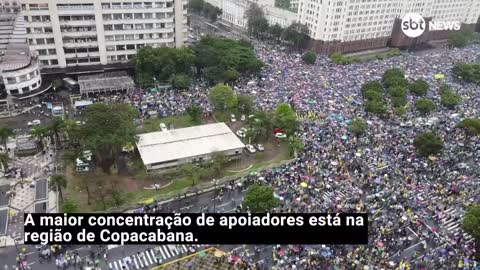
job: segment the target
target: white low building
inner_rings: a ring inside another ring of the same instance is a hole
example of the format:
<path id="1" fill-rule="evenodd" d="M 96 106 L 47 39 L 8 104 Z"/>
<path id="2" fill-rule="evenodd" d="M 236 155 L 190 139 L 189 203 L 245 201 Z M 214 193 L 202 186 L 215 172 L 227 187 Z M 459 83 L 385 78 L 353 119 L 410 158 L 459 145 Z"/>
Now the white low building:
<path id="1" fill-rule="evenodd" d="M 245 146 L 242 142 L 230 129 L 225 123 L 210 124 L 185 128 L 163 131 L 147 133 L 138 135 L 137 149 L 148 172 L 155 171 L 164 171 L 174 169 L 183 164 L 190 163 L 199 163 L 210 160 L 216 154 L 222 154 L 231 159 L 240 157 Z"/>

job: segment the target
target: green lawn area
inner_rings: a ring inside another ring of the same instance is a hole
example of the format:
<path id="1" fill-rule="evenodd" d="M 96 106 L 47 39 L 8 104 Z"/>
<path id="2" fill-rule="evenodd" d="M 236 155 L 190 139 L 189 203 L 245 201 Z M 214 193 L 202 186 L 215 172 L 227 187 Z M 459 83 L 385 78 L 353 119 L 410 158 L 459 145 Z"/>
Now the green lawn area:
<path id="1" fill-rule="evenodd" d="M 150 132 L 160 131 L 160 123 L 164 123 L 168 128 L 172 123 L 175 128 L 175 129 L 188 127 L 198 125 L 192 122 L 191 123 L 190 117 L 187 115 L 183 115 L 179 116 L 171 116 L 167 117 L 151 118 L 144 121 L 143 126 L 143 132 L 147 133 Z"/>
<path id="2" fill-rule="evenodd" d="M 159 199 L 173 196 L 177 194 L 182 192 L 184 189 L 192 186 L 192 181 L 187 178 L 182 178 L 180 179 L 172 180 L 172 182 L 167 186 L 158 190 L 153 189 L 151 190 L 143 189 L 128 193 L 126 197 L 127 197 L 127 203 L 139 203 L 146 200 L 151 199 Z"/>

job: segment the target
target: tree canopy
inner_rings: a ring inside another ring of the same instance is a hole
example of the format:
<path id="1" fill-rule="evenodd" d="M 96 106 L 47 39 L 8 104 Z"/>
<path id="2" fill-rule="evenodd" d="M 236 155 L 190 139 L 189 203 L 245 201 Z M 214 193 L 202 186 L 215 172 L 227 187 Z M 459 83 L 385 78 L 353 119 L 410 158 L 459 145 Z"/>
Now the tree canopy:
<path id="1" fill-rule="evenodd" d="M 411 93 L 416 95 L 418 96 L 422 96 L 426 95 L 429 89 L 429 85 L 428 84 L 425 80 L 420 79 L 415 81 L 409 85 L 409 89 Z"/>
<path id="2" fill-rule="evenodd" d="M 405 78 L 405 74 L 404 73 L 401 69 L 397 68 L 391 68 L 393 69 L 386 70 L 384 74 L 383 73 L 382 81 L 386 89 L 390 88 L 391 87 L 400 87 L 405 88 L 408 86 L 408 82 Z"/>
<path id="3" fill-rule="evenodd" d="M 471 30 L 463 29 L 465 30 L 458 31 L 454 31 L 450 32 L 448 38 L 448 42 L 451 46 L 456 47 L 465 47 L 469 42 L 473 40 L 474 36 L 474 34 Z"/>
<path id="4" fill-rule="evenodd" d="M 461 102 L 461 98 L 458 94 L 454 93 L 448 85 L 445 84 L 440 87 L 440 92 L 441 104 L 446 107 L 450 109 L 452 109 L 456 106 Z"/>
<path id="5" fill-rule="evenodd" d="M 418 99 L 415 103 L 415 108 L 421 112 L 424 113 L 428 113 L 436 109 L 435 103 L 431 100 L 427 98 L 420 98 L 422 99 Z"/>
<path id="6" fill-rule="evenodd" d="M 233 71 L 239 72 L 241 74 L 259 72 L 264 63 L 257 59 L 252 48 L 238 41 L 228 39 L 219 37 L 208 36 L 203 38 L 193 49 L 196 55 L 196 59 L 195 63 L 198 69 L 203 70 L 206 76 L 209 74 L 210 79 L 216 82 L 223 81 L 227 79 L 231 79 L 231 73 Z M 226 74 L 227 70 L 230 74 Z"/>
<path id="7" fill-rule="evenodd" d="M 295 111 L 293 110 L 291 106 L 285 103 L 280 103 L 277 107 L 274 113 L 274 119 L 273 121 L 275 129 L 276 128 L 286 129 L 287 133 L 292 134 L 296 131 L 298 127 L 298 123 Z"/>
<path id="8" fill-rule="evenodd" d="M 187 75 L 182 73 L 180 74 L 175 74 L 170 78 L 170 82 L 172 86 L 178 89 L 186 89 L 190 87 L 192 79 Z"/>
<path id="9" fill-rule="evenodd" d="M 135 143 L 135 127 L 132 120 L 137 116 L 137 111 L 131 105 L 115 103 L 117 104 L 111 104 L 97 103 L 87 107 L 84 119 L 85 123 L 80 128 L 79 136 L 78 140 L 85 149 L 91 150 L 94 154 L 96 162 L 103 171 L 108 174 L 120 150 L 126 145 Z"/>
<path id="10" fill-rule="evenodd" d="M 212 4 L 208 3 L 203 0 L 190 0 L 189 7 L 192 12 L 202 15 L 208 18 L 212 21 L 216 21 L 218 17 L 222 14 L 222 10 L 217 7 L 213 6 Z"/>
<path id="11" fill-rule="evenodd" d="M 363 133 L 364 133 L 368 126 L 367 125 L 362 119 L 357 118 L 353 120 L 352 121 L 348 126 L 348 130 L 357 136 L 362 134 Z"/>
<path id="12" fill-rule="evenodd" d="M 210 90 L 209 95 L 209 99 L 215 107 L 215 110 L 222 111 L 229 110 L 235 108 L 237 105 L 237 97 L 235 93 L 230 86 L 223 84 L 218 84 Z"/>
<path id="13" fill-rule="evenodd" d="M 463 128 L 466 132 L 469 135 L 476 136 L 480 136 L 480 118 L 464 118 L 459 124 L 459 126 Z"/>
<path id="14" fill-rule="evenodd" d="M 308 40 L 309 38 L 309 30 L 307 26 L 299 23 L 294 23 L 292 24 L 286 28 L 282 34 L 282 36 L 284 40 L 290 42 L 297 49 L 299 49 L 303 47 Z"/>
<path id="15" fill-rule="evenodd" d="M 307 52 L 303 54 L 302 59 L 305 63 L 310 64 L 314 64 L 316 60 L 316 54 L 312 51 L 307 51 Z"/>
<path id="16" fill-rule="evenodd" d="M 201 117 L 202 111 L 200 107 L 196 105 L 192 105 L 186 108 L 187 115 L 188 114 L 190 117 L 191 122 L 196 123 L 198 123 L 197 124 L 201 122 Z"/>
<path id="17" fill-rule="evenodd" d="M 248 114 L 252 112 L 254 108 L 254 99 L 252 95 L 244 94 L 239 94 L 237 97 L 238 104 L 237 105 L 239 111 L 243 113 Z"/>
<path id="18" fill-rule="evenodd" d="M 480 84 L 480 64 L 473 64 L 461 63 L 463 64 L 458 64 L 454 66 L 453 70 L 452 70 L 455 77 L 460 80 L 465 82 L 470 83 Z"/>
<path id="19" fill-rule="evenodd" d="M 469 206 L 466 211 L 464 217 L 463 221 L 462 228 L 473 237 L 476 241 L 480 241 L 480 204 L 476 203 Z"/>
<path id="20" fill-rule="evenodd" d="M 14 132 L 12 128 L 7 126 L 2 125 L 1 127 L 0 125 L 0 143 L 1 143 L 3 147 L 5 152 L 7 151 L 7 146 L 8 138 L 14 135 Z"/>
<path id="21" fill-rule="evenodd" d="M 279 203 L 278 199 L 274 197 L 273 188 L 265 185 L 255 184 L 248 188 L 245 194 L 244 199 L 242 204 L 244 208 L 249 208 L 251 212 L 258 213 L 262 213 L 267 212 L 276 207 Z"/>
<path id="22" fill-rule="evenodd" d="M 167 82 L 176 74 L 181 74 L 190 75 L 192 72 L 192 67 L 196 58 L 193 50 L 186 48 L 153 48 L 147 47 L 139 50 L 135 59 L 135 69 L 138 83 L 143 86 L 150 86 L 154 85 L 154 78 L 159 82 Z"/>
<path id="23" fill-rule="evenodd" d="M 426 132 L 416 136 L 414 140 L 414 145 L 422 156 L 426 157 L 440 153 L 443 148 L 443 142 L 441 138 L 431 132 Z"/>

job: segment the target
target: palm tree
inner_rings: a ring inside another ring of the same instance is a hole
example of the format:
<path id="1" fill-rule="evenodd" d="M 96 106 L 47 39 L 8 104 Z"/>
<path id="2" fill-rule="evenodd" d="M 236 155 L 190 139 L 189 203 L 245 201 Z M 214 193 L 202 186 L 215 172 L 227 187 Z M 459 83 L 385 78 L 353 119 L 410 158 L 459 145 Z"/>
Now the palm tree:
<path id="1" fill-rule="evenodd" d="M 29 134 L 34 137 L 39 141 L 40 147 L 43 151 L 44 147 L 44 139 L 50 137 L 50 138 L 53 136 L 52 131 L 49 127 L 45 126 L 37 126 L 37 127 L 30 130 Z"/>
<path id="2" fill-rule="evenodd" d="M 14 135 L 14 133 L 13 129 L 7 126 L 0 126 L 0 142 L 3 144 L 5 152 L 7 152 L 7 145 L 8 139 L 9 137 Z"/>
<path id="3" fill-rule="evenodd" d="M 60 139 L 60 133 L 65 127 L 65 123 L 63 119 L 59 117 L 55 117 L 53 121 L 49 126 L 49 128 L 51 131 L 53 135 L 53 137 L 56 143 L 58 143 Z"/>
<path id="4" fill-rule="evenodd" d="M 63 202 L 63 196 L 62 189 L 65 189 L 67 185 L 67 181 L 64 175 L 52 175 L 50 179 L 50 185 L 55 188 L 58 192 L 59 194 L 60 202 Z"/>
<path id="5" fill-rule="evenodd" d="M 0 153 L 0 165 L 3 167 L 3 171 L 6 171 L 8 169 L 8 165 L 9 159 L 8 153 Z"/>

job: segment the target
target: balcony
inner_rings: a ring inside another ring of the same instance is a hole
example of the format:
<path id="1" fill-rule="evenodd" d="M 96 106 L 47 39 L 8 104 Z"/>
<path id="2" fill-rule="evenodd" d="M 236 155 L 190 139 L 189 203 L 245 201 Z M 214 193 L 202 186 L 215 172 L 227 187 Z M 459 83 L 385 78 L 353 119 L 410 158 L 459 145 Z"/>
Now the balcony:
<path id="1" fill-rule="evenodd" d="M 97 36 L 97 32 L 95 31 L 77 31 L 73 32 L 74 31 L 70 32 L 62 32 L 62 36 L 65 37 L 95 37 Z"/>
<path id="2" fill-rule="evenodd" d="M 63 26 L 91 26 L 96 24 L 96 21 L 94 20 L 72 20 L 68 21 L 60 21 L 60 25 Z"/>
<path id="3" fill-rule="evenodd" d="M 83 53 L 69 53 L 65 54 L 65 58 L 69 59 L 70 58 L 83 58 L 94 57 L 98 57 L 100 56 L 99 52 L 85 52 Z"/>
<path id="4" fill-rule="evenodd" d="M 98 42 L 96 41 L 75 42 L 65 42 L 64 40 L 63 45 L 63 47 L 68 48 L 85 48 L 94 47 L 98 47 Z"/>

